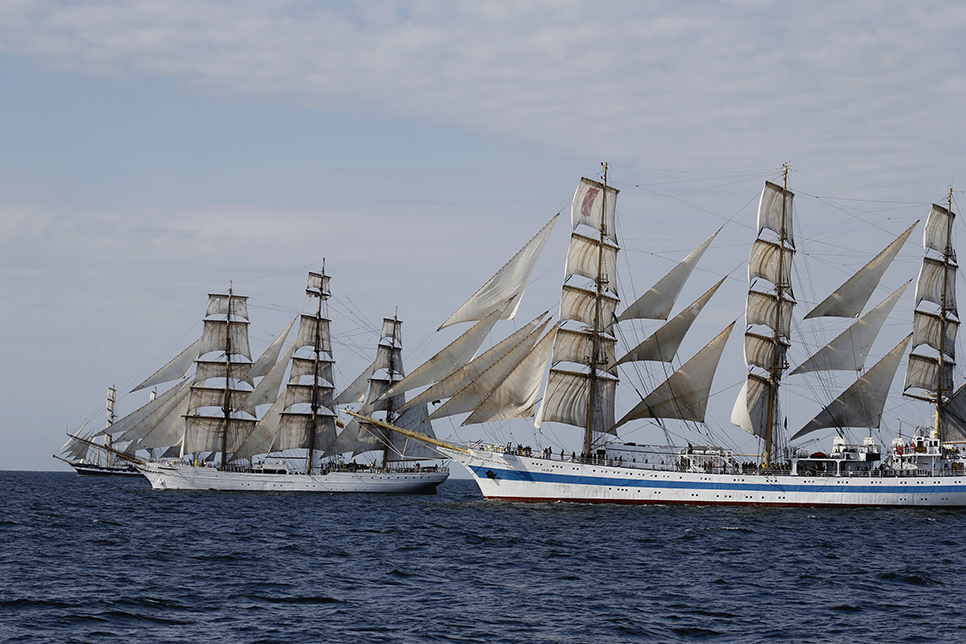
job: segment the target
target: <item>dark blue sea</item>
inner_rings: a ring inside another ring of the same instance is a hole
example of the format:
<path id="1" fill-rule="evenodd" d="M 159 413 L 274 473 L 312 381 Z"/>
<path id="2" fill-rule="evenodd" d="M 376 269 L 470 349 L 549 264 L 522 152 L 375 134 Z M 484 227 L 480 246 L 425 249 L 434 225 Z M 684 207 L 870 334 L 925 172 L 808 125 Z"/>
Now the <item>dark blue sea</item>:
<path id="1" fill-rule="evenodd" d="M 636 506 L 525 505 L 483 501 L 473 481 L 450 480 L 433 496 L 376 496 L 152 491 L 146 480 L 80 478 L 72 473 L 0 472 L 0 642 L 192 643 L 423 642 L 878 642 L 966 642 L 966 512 L 943 510 L 810 510 Z"/>

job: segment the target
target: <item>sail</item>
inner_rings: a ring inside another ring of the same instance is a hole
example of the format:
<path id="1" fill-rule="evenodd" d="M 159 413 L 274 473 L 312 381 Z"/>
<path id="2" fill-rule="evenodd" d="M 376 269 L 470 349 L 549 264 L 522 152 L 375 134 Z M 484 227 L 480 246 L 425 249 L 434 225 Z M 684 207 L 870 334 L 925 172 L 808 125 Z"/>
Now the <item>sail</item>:
<path id="1" fill-rule="evenodd" d="M 955 344 L 958 330 L 959 322 L 951 319 L 944 320 L 938 315 L 916 310 L 914 316 L 912 349 L 914 349 L 924 344 L 936 350 L 942 352 L 951 359 L 955 359 Z"/>
<path id="2" fill-rule="evenodd" d="M 377 363 L 374 361 L 342 392 L 333 400 L 333 405 L 340 405 L 356 403 L 360 403 L 364 400 L 369 380 L 377 369 Z"/>
<path id="3" fill-rule="evenodd" d="M 546 391 L 535 422 L 535 427 L 540 428 L 544 421 L 554 421 L 585 428 L 588 424 L 588 413 L 591 402 L 592 391 L 590 374 L 563 369 L 551 368 L 549 373 Z M 614 428 L 617 379 L 600 372 L 596 378 L 597 383 L 596 396 L 593 402 L 594 413 L 590 423 L 592 432 L 617 435 Z"/>
<path id="4" fill-rule="evenodd" d="M 911 337 L 911 333 L 867 372 L 830 404 L 817 416 L 793 436 L 792 441 L 819 429 L 832 427 L 841 428 L 851 427 L 878 428 L 891 384 Z"/>
<path id="5" fill-rule="evenodd" d="M 616 273 L 618 249 L 614 246 L 602 244 L 597 240 L 573 233 L 565 267 L 565 279 L 577 275 L 593 280 L 599 273 L 608 279 L 608 286 L 614 286 Z"/>
<path id="6" fill-rule="evenodd" d="M 471 360 L 501 315 L 510 304 L 509 300 L 489 314 L 393 387 L 387 394 L 399 394 L 437 381 L 449 375 Z"/>
<path id="7" fill-rule="evenodd" d="M 731 422 L 753 435 L 763 439 L 766 437 L 768 422 L 768 406 L 772 386 L 769 380 L 755 374 L 748 374 L 746 381 L 743 385 L 732 411 Z"/>
<path id="8" fill-rule="evenodd" d="M 248 436 L 234 451 L 233 460 L 251 460 L 253 456 L 268 453 L 282 448 L 275 446 L 285 399 L 279 397 L 273 403 L 269 409 L 257 423 Z"/>
<path id="9" fill-rule="evenodd" d="M 487 395 L 462 424 L 467 425 L 496 421 L 531 417 L 535 415 L 540 386 L 558 327 L 556 324 L 494 389 Z"/>
<path id="10" fill-rule="evenodd" d="M 612 329 L 616 310 L 619 300 L 603 293 L 598 299 L 594 291 L 564 284 L 562 293 L 560 313 L 560 319 L 576 321 L 589 327 L 594 328 L 597 315 L 597 307 L 599 301 L 599 323 L 601 331 L 608 332 Z"/>
<path id="11" fill-rule="evenodd" d="M 186 383 L 182 383 L 165 392 L 131 414 L 114 423 L 110 428 L 116 435 L 116 441 L 131 441 L 143 439 L 157 423 L 167 416 L 174 407 L 186 401 L 190 390 Z"/>
<path id="12" fill-rule="evenodd" d="M 232 354 L 239 354 L 251 359 L 248 337 L 248 322 L 239 320 L 219 320 L 205 319 L 204 328 L 199 355 L 203 355 L 213 352 L 225 352 L 230 349 Z"/>
<path id="13" fill-rule="evenodd" d="M 490 367 L 464 386 L 460 391 L 456 393 L 445 403 L 432 412 L 429 417 L 430 420 L 472 411 L 493 390 L 524 360 L 531 350 L 532 345 L 525 341 L 519 343 Z M 532 335 L 541 336 L 549 321 L 542 324 Z"/>
<path id="14" fill-rule="evenodd" d="M 942 380 L 939 379 L 940 367 L 940 362 L 938 358 L 909 353 L 906 375 L 903 387 L 904 391 L 915 388 L 935 393 L 941 389 L 947 391 L 951 390 L 953 385 L 953 369 L 955 365 L 952 361 L 946 360 L 942 362 Z"/>
<path id="15" fill-rule="evenodd" d="M 425 459 L 437 459 L 441 457 L 432 447 L 423 442 L 397 432 L 389 432 L 390 445 L 388 455 L 390 461 Z M 428 420 L 428 409 L 426 404 L 411 407 L 401 414 L 394 424 L 399 427 L 435 438 L 431 424 Z"/>
<path id="16" fill-rule="evenodd" d="M 558 216 L 556 216 L 506 264 L 464 304 L 440 326 L 439 330 L 459 322 L 480 320 L 508 300 L 514 299 L 514 303 L 501 314 L 501 319 L 513 319 L 534 268 Z"/>
<path id="17" fill-rule="evenodd" d="M 423 392 L 402 406 L 399 411 L 403 411 L 412 406 L 434 402 L 438 402 L 442 399 L 450 397 L 459 391 L 467 384 L 489 368 L 503 357 L 514 347 L 518 344 L 525 341 L 529 343 L 528 350 L 534 346 L 539 339 L 539 334 L 532 334 L 538 322 L 546 316 L 546 311 L 496 345 Z"/>
<path id="18" fill-rule="evenodd" d="M 589 364 L 593 351 L 593 336 L 588 330 L 558 329 L 553 351 L 553 362 L 570 362 L 582 364 Z M 598 354 L 595 359 L 596 364 L 615 365 L 616 357 L 616 340 L 610 337 L 602 336 L 598 338 Z M 608 371 L 613 372 L 609 367 Z"/>
<path id="19" fill-rule="evenodd" d="M 180 379 L 185 377 L 198 356 L 201 348 L 202 341 L 200 338 L 193 343 L 160 369 L 132 390 L 132 393 L 153 386 Z"/>
<path id="20" fill-rule="evenodd" d="M 247 306 L 247 297 L 234 295 L 230 292 L 227 294 L 209 294 L 208 306 L 207 308 L 206 317 L 223 315 L 234 318 L 249 320 Z"/>
<path id="21" fill-rule="evenodd" d="M 722 352 L 735 323 L 734 322 L 640 402 L 615 425 L 615 429 L 634 419 L 649 418 L 676 419 L 698 422 L 704 422 L 712 382 Z"/>
<path id="22" fill-rule="evenodd" d="M 172 401 L 162 409 L 150 423 L 146 423 L 129 431 L 133 441 L 136 436 L 137 449 L 150 449 L 170 447 L 181 443 L 184 433 L 184 417 L 188 410 L 188 399 L 190 391 L 189 387 L 184 387 Z"/>
<path id="23" fill-rule="evenodd" d="M 792 216 L 794 194 L 790 191 L 770 182 L 766 182 L 760 200 L 758 214 L 758 224 L 759 234 L 764 229 L 769 229 L 777 234 L 783 234 L 787 242 L 794 248 Z"/>
<path id="24" fill-rule="evenodd" d="M 917 307 L 924 300 L 943 307 L 948 311 L 958 316 L 955 293 L 957 266 L 925 256 L 920 272 L 916 289 L 916 303 Z"/>
<path id="25" fill-rule="evenodd" d="M 195 416 L 187 415 L 185 419 L 185 433 L 182 448 L 182 455 L 204 452 L 220 452 L 224 446 L 239 443 L 240 436 L 246 436 L 255 425 L 255 420 L 247 418 L 223 418 L 207 416 Z"/>
<path id="26" fill-rule="evenodd" d="M 785 364 L 787 352 L 789 345 L 783 340 L 746 331 L 745 336 L 744 352 L 745 364 L 749 366 L 755 366 L 767 370 L 771 369 L 775 364 Z"/>
<path id="27" fill-rule="evenodd" d="M 693 271 L 695 267 L 720 230 L 710 237 L 676 266 L 635 302 L 626 308 L 618 317 L 619 322 L 631 319 L 647 319 L 666 320 L 670 313 L 677 298 Z"/>
<path id="28" fill-rule="evenodd" d="M 919 224 L 918 220 L 867 264 L 811 311 L 805 315 L 805 319 L 820 317 L 857 317 L 868 302 L 884 274 L 913 230 Z"/>
<path id="29" fill-rule="evenodd" d="M 944 442 L 966 442 L 966 391 L 966 385 L 963 385 L 953 394 L 946 404 L 940 407 L 939 422 L 939 439 Z"/>
<path id="30" fill-rule="evenodd" d="M 794 250 L 789 248 L 782 248 L 779 244 L 759 239 L 753 243 L 748 265 L 748 277 L 750 282 L 759 277 L 763 278 L 775 284 L 791 284 L 791 269 Z"/>
<path id="31" fill-rule="evenodd" d="M 615 225 L 617 196 L 619 191 L 612 187 L 586 178 L 581 178 L 572 202 L 572 227 L 575 231 L 578 225 L 586 225 L 603 234 L 616 243 L 617 243 Z"/>
<path id="32" fill-rule="evenodd" d="M 905 290 L 911 282 L 910 280 L 850 327 L 792 371 L 789 375 L 815 371 L 851 370 L 858 371 L 864 368 L 865 360 L 881 328 Z M 913 348 L 917 346 L 914 339 Z"/>
<path id="33" fill-rule="evenodd" d="M 956 256 L 951 244 L 950 233 L 955 216 L 949 209 L 933 204 L 927 220 L 924 232 L 924 250 L 933 250 L 942 255 L 949 251 L 951 261 L 956 261 Z"/>
<path id="34" fill-rule="evenodd" d="M 293 354 L 297 348 L 294 341 L 278 361 L 277 360 L 270 370 L 248 396 L 243 405 L 243 410 L 250 414 L 255 415 L 256 406 L 270 404 L 278 398 L 281 385 Z"/>
<path id="35" fill-rule="evenodd" d="M 252 365 L 247 375 L 250 383 L 253 378 L 265 376 L 275 366 L 278 361 L 279 355 L 286 339 L 297 319 L 297 318 L 291 322 L 256 361 Z"/>
<path id="36" fill-rule="evenodd" d="M 767 326 L 782 336 L 787 338 L 790 334 L 792 313 L 795 302 L 788 299 L 780 299 L 775 295 L 754 291 L 749 291 L 746 309 L 746 323 Z M 780 315 L 778 314 L 779 302 L 781 306 Z M 778 316 L 778 322 L 776 326 L 776 315 Z"/>
<path id="37" fill-rule="evenodd" d="M 164 392 L 130 414 L 116 421 L 108 427 L 94 434 L 94 436 L 99 436 L 107 434 L 120 434 L 134 427 L 157 412 L 167 401 L 176 396 L 178 392 L 185 384 L 181 383 Z"/>
<path id="38" fill-rule="evenodd" d="M 650 361 L 671 362 L 686 334 L 701 311 L 726 278 L 722 278 L 719 282 L 652 335 L 622 357 L 616 364 L 618 365 L 633 361 Z"/>

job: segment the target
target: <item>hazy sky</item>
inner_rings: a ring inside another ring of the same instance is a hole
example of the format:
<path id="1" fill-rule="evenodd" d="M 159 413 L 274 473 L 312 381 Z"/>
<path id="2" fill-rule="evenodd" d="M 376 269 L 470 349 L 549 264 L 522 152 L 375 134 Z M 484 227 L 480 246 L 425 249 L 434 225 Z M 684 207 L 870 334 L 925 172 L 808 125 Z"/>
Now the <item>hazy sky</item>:
<path id="1" fill-rule="evenodd" d="M 566 211 L 580 176 L 596 176 L 604 160 L 621 195 L 622 266 L 633 272 L 621 285 L 623 299 L 632 300 L 714 231 L 725 226 L 676 306 L 675 313 L 726 274 L 730 277 L 682 348 L 680 363 L 742 313 L 757 196 L 765 179 L 780 180 L 782 163 L 790 162 L 799 240 L 799 300 L 817 302 L 883 247 L 953 189 L 965 188 L 963 118 L 966 99 L 966 8 L 955 2 L 386 2 L 91 0 L 8 0 L 0 4 L 0 271 L 6 367 L 0 377 L 0 469 L 67 469 L 55 459 L 68 429 L 102 424 L 105 391 L 112 382 L 125 392 L 199 335 L 207 294 L 232 287 L 251 298 L 253 351 L 260 352 L 305 303 L 304 276 L 325 261 L 336 295 L 331 303 L 339 388 L 352 380 L 373 354 L 379 319 L 399 311 L 410 370 L 466 328 L 435 329 L 558 211 Z M 557 303 L 569 225 L 559 221 L 516 320 L 496 327 L 500 337 Z M 728 421 L 743 371 L 739 320 L 716 379 L 708 423 L 733 446 L 753 452 L 755 443 Z M 792 432 L 809 420 L 830 396 L 820 385 L 791 385 L 786 407 Z M 873 305 L 918 272 L 921 225 L 887 275 Z M 879 358 L 910 331 L 911 288 L 872 352 Z M 926 410 L 888 406 L 883 427 L 927 421 Z M 496 431 L 442 422 L 438 435 L 462 440 L 497 436 Z M 539 438 L 546 446 L 578 448 L 577 433 L 556 426 Z M 626 436 L 639 442 L 662 437 L 644 422 Z M 122 397 L 118 411 L 127 413 L 145 401 L 143 392 Z M 517 442 L 535 442 L 529 423 L 511 428 Z M 631 389 L 618 414 L 639 400 Z"/>

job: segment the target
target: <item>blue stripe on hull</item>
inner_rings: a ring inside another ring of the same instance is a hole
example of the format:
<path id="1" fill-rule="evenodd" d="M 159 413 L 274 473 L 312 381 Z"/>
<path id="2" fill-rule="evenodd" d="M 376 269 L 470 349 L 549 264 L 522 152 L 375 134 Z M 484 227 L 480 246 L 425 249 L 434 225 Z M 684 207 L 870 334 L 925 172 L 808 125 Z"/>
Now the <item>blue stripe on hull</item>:
<path id="1" fill-rule="evenodd" d="M 781 476 L 782 482 L 775 478 L 741 475 L 708 475 L 647 470 L 634 477 L 538 472 L 527 469 L 494 468 L 493 464 L 475 465 L 464 463 L 479 482 L 482 490 L 486 481 L 530 484 L 510 495 L 483 491 L 487 499 L 526 502 L 546 502 L 561 501 L 581 503 L 725 505 L 796 507 L 938 506 L 947 507 L 966 507 L 966 477 L 841 478 Z M 606 488 L 673 491 L 726 495 L 723 499 L 700 498 L 628 498 L 625 492 L 607 493 Z M 584 496 L 588 490 L 578 491 L 579 485 L 601 489 L 601 496 Z M 557 486 L 574 487 L 574 495 L 562 494 Z M 816 495 L 810 499 L 786 499 L 787 495 Z M 763 481 L 726 481 L 725 478 L 757 478 Z M 753 500 L 747 495 L 779 495 L 774 500 L 763 496 Z M 717 480 L 693 480 L 697 477 Z"/>

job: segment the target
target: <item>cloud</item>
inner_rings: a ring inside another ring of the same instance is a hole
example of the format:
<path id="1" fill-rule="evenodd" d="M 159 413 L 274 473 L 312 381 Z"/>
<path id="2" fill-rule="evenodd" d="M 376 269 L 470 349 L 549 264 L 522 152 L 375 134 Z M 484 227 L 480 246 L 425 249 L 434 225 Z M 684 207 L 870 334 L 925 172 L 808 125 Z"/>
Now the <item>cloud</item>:
<path id="1" fill-rule="evenodd" d="M 613 2 L 604 7 L 582 2 L 407 3 L 371 1 L 345 5 L 220 0 L 202 3 L 85 1 L 69 3 L 19 0 L 0 9 L 0 40 L 3 52 L 40 59 L 56 69 L 103 75 L 155 74 L 195 85 L 209 92 L 283 98 L 300 103 L 438 122 L 600 155 L 643 157 L 656 148 L 675 164 L 709 153 L 744 163 L 800 138 L 840 148 L 855 140 L 887 136 L 900 138 L 950 122 L 963 98 L 960 34 L 966 24 L 966 12 L 953 3 L 866 2 L 826 5 L 819 11 L 807 3 L 709 2 Z M 738 137 L 747 143 L 743 150 L 727 144 Z"/>

